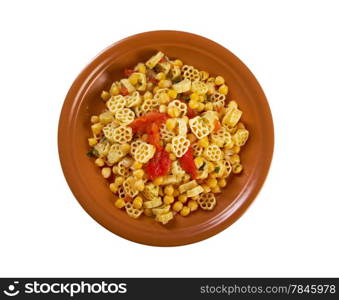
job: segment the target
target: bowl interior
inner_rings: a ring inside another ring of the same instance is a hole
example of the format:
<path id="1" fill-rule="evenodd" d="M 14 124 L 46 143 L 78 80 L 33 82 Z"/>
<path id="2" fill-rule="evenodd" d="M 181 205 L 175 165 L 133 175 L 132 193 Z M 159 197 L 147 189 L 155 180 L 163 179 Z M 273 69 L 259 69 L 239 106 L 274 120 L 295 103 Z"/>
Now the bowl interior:
<path id="1" fill-rule="evenodd" d="M 59 148 L 62 164 L 67 181 L 79 202 L 94 219 L 113 232 L 133 241 L 153 245 L 165 246 L 186 244 L 206 238 L 224 229 L 236 220 L 246 209 L 260 189 L 268 170 L 273 150 L 273 128 L 269 108 L 262 90 L 252 74 L 234 55 L 216 43 L 198 36 L 179 32 L 165 31 L 137 35 L 126 39 L 108 48 L 86 67 L 74 83 L 66 99 L 60 122 L 59 135 Z M 250 138 L 240 154 L 244 170 L 241 174 L 230 178 L 225 189 L 217 197 L 218 203 L 212 212 L 199 210 L 188 217 L 176 216 L 174 221 L 165 226 L 158 224 L 151 218 L 143 216 L 137 220 L 129 218 L 125 212 L 114 207 L 115 198 L 108 188 L 109 182 L 102 178 L 100 171 L 94 164 L 94 160 L 86 156 L 88 149 L 87 139 L 90 135 L 90 116 L 101 112 L 105 106 L 99 95 L 103 89 L 108 90 L 113 82 L 123 77 L 124 68 L 133 66 L 139 62 L 144 62 L 159 49 L 172 58 L 179 58 L 186 64 L 208 72 L 213 76 L 222 74 L 229 88 L 228 100 L 236 100 L 243 113 L 242 120 L 250 132 Z"/>

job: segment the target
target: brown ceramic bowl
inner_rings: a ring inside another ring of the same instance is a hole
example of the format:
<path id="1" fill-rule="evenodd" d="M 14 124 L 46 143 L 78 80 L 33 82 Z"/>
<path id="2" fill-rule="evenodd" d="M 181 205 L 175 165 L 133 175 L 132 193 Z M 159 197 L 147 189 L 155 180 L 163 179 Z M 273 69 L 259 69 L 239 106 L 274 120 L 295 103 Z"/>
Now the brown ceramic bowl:
<path id="1" fill-rule="evenodd" d="M 155 31 L 138 34 L 119 41 L 101 52 L 78 76 L 69 90 L 62 109 L 59 125 L 58 140 L 60 160 L 67 181 L 74 195 L 85 210 L 100 224 L 117 235 L 138 243 L 157 246 L 175 246 L 193 243 L 207 238 L 227 228 L 241 216 L 253 201 L 261 188 L 267 175 L 272 157 L 274 140 L 272 117 L 266 98 L 258 82 L 246 66 L 232 53 L 220 45 L 206 38 L 185 32 L 171 31 Z M 90 116 L 103 111 L 104 105 L 100 98 L 100 94 L 103 89 L 108 90 L 112 82 L 123 77 L 123 69 L 134 65 L 138 62 L 146 60 L 158 50 L 161 50 L 170 57 L 180 58 L 185 63 L 207 71 L 213 75 L 219 74 L 224 77 L 230 89 L 229 99 L 235 99 L 243 112 L 242 120 L 250 131 L 250 138 L 241 153 L 244 170 L 241 175 L 233 177 L 218 198 L 217 206 L 211 212 L 199 210 L 188 217 L 176 216 L 174 221 L 165 226 L 157 223 L 151 218 L 145 217 L 135 220 L 127 216 L 124 211 L 115 208 L 113 196 L 108 187 L 107 181 L 101 177 L 100 170 L 94 164 L 93 159 L 86 156 L 88 149 L 87 139 L 90 135 Z"/>

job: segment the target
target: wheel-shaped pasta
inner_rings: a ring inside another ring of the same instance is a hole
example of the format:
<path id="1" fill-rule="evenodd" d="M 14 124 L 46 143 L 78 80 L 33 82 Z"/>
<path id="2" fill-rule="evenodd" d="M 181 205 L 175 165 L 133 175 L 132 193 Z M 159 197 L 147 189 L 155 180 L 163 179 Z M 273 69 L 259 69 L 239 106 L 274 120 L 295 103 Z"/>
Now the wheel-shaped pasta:
<path id="1" fill-rule="evenodd" d="M 145 114 L 152 111 L 157 107 L 159 106 L 159 102 L 155 99 L 145 99 L 141 106 L 141 110 L 142 114 Z"/>
<path id="2" fill-rule="evenodd" d="M 123 125 L 121 125 L 113 130 L 113 140 L 121 144 L 127 143 L 127 142 L 131 141 L 133 136 L 132 129 L 133 128 Z"/>
<path id="3" fill-rule="evenodd" d="M 127 153 L 125 153 L 122 149 L 121 145 L 116 143 L 114 143 L 110 148 L 107 155 L 107 163 L 108 161 L 109 165 L 112 165 L 120 161 Z"/>
<path id="4" fill-rule="evenodd" d="M 137 196 L 139 192 L 135 187 L 135 183 L 136 181 L 135 177 L 131 176 L 129 176 L 123 183 L 123 187 L 125 192 L 127 196 L 129 196 L 133 198 Z"/>
<path id="5" fill-rule="evenodd" d="M 236 132 L 232 137 L 235 145 L 241 147 L 245 144 L 249 136 L 249 131 L 241 128 L 242 129 L 238 129 Z"/>
<path id="6" fill-rule="evenodd" d="M 133 111 L 132 110 L 128 108 L 123 108 L 125 109 L 121 109 L 117 111 L 116 110 L 115 116 L 116 120 L 121 124 L 123 125 L 127 125 L 131 123 L 135 119 L 135 115 Z"/>
<path id="7" fill-rule="evenodd" d="M 210 144 L 205 150 L 203 154 L 205 158 L 211 161 L 217 161 L 222 159 L 222 152 L 220 148 L 216 145 L 214 144 Z"/>
<path id="8" fill-rule="evenodd" d="M 202 155 L 204 148 L 196 143 L 194 143 L 193 145 L 192 143 L 193 155 L 193 156 L 197 157 Z"/>
<path id="9" fill-rule="evenodd" d="M 170 142 L 175 135 L 173 131 L 168 130 L 167 127 L 165 123 L 163 123 L 160 127 L 160 135 L 161 139 L 165 141 L 166 142 Z"/>
<path id="10" fill-rule="evenodd" d="M 159 105 L 160 101 L 159 103 L 161 95 L 162 94 L 167 94 L 169 90 L 168 88 L 160 88 L 162 89 L 158 89 L 154 95 L 153 100 L 156 105 Z"/>
<path id="11" fill-rule="evenodd" d="M 135 88 L 139 91 L 145 91 L 146 89 L 147 83 L 146 79 L 146 75 L 142 73 L 138 72 L 134 72 L 130 77 L 133 76 L 137 81 L 136 85 L 135 83 Z"/>
<path id="12" fill-rule="evenodd" d="M 200 95 L 203 95 L 207 93 L 208 91 L 208 87 L 204 82 L 200 81 L 193 81 L 192 83 L 191 90 L 196 93 Z"/>
<path id="13" fill-rule="evenodd" d="M 186 192 L 187 197 L 193 197 L 197 196 L 203 192 L 205 190 L 199 185 L 191 189 Z"/>
<path id="14" fill-rule="evenodd" d="M 106 102 L 106 105 L 109 110 L 112 114 L 115 114 L 117 110 L 123 109 L 126 106 L 127 102 L 125 98 L 121 95 L 117 95 L 112 97 Z"/>
<path id="15" fill-rule="evenodd" d="M 183 93 L 189 91 L 191 88 L 191 81 L 189 79 L 185 79 L 177 83 L 172 86 L 174 90 L 178 93 Z"/>
<path id="16" fill-rule="evenodd" d="M 152 209 L 153 214 L 155 215 L 164 214 L 169 212 L 171 207 L 170 205 L 162 205 L 162 206 L 155 208 Z"/>
<path id="17" fill-rule="evenodd" d="M 143 203 L 144 208 L 153 208 L 161 206 L 163 204 L 162 201 L 161 197 L 154 197 L 152 200 L 146 201 Z"/>
<path id="18" fill-rule="evenodd" d="M 135 87 L 132 85 L 128 79 L 123 79 L 120 81 L 123 86 L 127 89 L 128 93 L 131 93 L 135 91 Z"/>
<path id="19" fill-rule="evenodd" d="M 122 185 L 120 186 L 119 187 L 117 192 L 119 197 L 119 198 L 124 199 L 126 196 L 126 194 Z"/>
<path id="20" fill-rule="evenodd" d="M 171 220 L 173 219 L 173 214 L 171 211 L 166 213 L 161 214 L 157 214 L 155 218 L 155 221 L 159 222 L 165 225 L 166 224 Z"/>
<path id="21" fill-rule="evenodd" d="M 124 165 L 123 161 L 120 161 L 117 165 L 117 174 L 123 176 L 123 177 L 127 177 L 129 176 L 131 172 L 129 168 Z"/>
<path id="22" fill-rule="evenodd" d="M 226 178 L 231 174 L 232 170 L 232 166 L 231 162 L 227 159 L 223 160 L 222 161 L 223 165 L 224 163 L 225 168 L 224 175 Z"/>
<path id="23" fill-rule="evenodd" d="M 146 184 L 143 193 L 144 197 L 149 200 L 153 200 L 155 198 L 159 196 L 159 186 L 154 185 L 153 183 L 148 183 L 150 184 Z"/>
<path id="24" fill-rule="evenodd" d="M 213 193 L 206 193 L 200 195 L 197 201 L 202 210 L 213 210 L 216 204 L 216 199 Z"/>
<path id="25" fill-rule="evenodd" d="M 198 80 L 200 79 L 200 75 L 199 71 L 192 66 L 184 65 L 182 68 L 182 77 L 186 79 L 188 79 L 192 81 Z"/>
<path id="26" fill-rule="evenodd" d="M 181 167 L 178 161 L 173 161 L 171 165 L 171 172 L 173 175 L 181 177 L 185 175 L 185 172 Z"/>
<path id="27" fill-rule="evenodd" d="M 110 144 L 107 142 L 100 142 L 94 146 L 94 148 L 98 154 L 98 157 L 102 158 L 107 156 L 108 152 L 109 152 Z"/>
<path id="28" fill-rule="evenodd" d="M 210 98 L 212 102 L 221 102 L 225 103 L 226 97 L 225 95 L 217 92 L 216 92 L 212 94 Z"/>
<path id="29" fill-rule="evenodd" d="M 133 203 L 127 202 L 125 206 L 125 209 L 128 216 L 135 219 L 139 218 L 143 212 L 143 209 L 137 209 L 131 204 Z"/>
<path id="30" fill-rule="evenodd" d="M 153 69 L 160 61 L 164 56 L 164 52 L 163 54 L 160 50 L 158 53 L 153 56 L 145 63 L 148 68 Z"/>
<path id="31" fill-rule="evenodd" d="M 219 130 L 215 132 L 215 131 L 211 133 L 211 142 L 217 145 L 218 147 L 222 147 L 227 145 L 232 142 L 232 137 L 231 135 L 223 125 Z"/>
<path id="32" fill-rule="evenodd" d="M 130 146 L 130 152 L 133 158 L 135 156 L 135 152 L 137 148 L 140 144 L 144 143 L 145 142 L 140 139 L 134 141 L 130 144 L 131 148 Z"/>
<path id="33" fill-rule="evenodd" d="M 142 112 L 141 106 L 135 106 L 137 107 L 133 107 L 133 110 L 136 116 L 136 117 L 140 117 L 140 116 L 144 115 L 143 110 Z"/>
<path id="34" fill-rule="evenodd" d="M 103 131 L 105 137 L 111 142 L 115 141 L 114 140 L 114 131 L 116 127 L 117 129 L 118 125 L 114 122 L 112 122 L 108 124 L 103 128 L 102 132 Z"/>
<path id="35" fill-rule="evenodd" d="M 180 76 L 181 72 L 180 68 L 177 66 L 173 66 L 171 70 L 170 71 L 170 77 L 172 80 L 178 78 Z"/>
<path id="36" fill-rule="evenodd" d="M 228 108 L 226 111 L 226 113 L 222 121 L 222 125 L 223 124 L 233 127 L 237 124 L 240 119 L 242 115 L 242 111 L 236 108 Z"/>
<path id="37" fill-rule="evenodd" d="M 182 157 L 187 151 L 190 145 L 190 141 L 186 138 L 183 136 L 177 136 L 173 138 L 171 143 L 172 145 L 172 151 L 175 155 L 177 157 Z"/>
<path id="38" fill-rule="evenodd" d="M 136 148 L 134 156 L 135 160 L 141 163 L 146 163 L 154 156 L 155 150 L 156 150 L 154 146 L 144 142 L 144 143 L 141 144 Z"/>
<path id="39" fill-rule="evenodd" d="M 171 68 L 171 64 L 168 62 L 162 62 L 164 63 L 159 63 L 159 66 L 162 72 L 166 75 L 168 74 Z"/>
<path id="40" fill-rule="evenodd" d="M 193 118 L 189 120 L 189 125 L 191 130 L 195 136 L 199 139 L 201 139 L 206 136 L 209 135 L 212 130 L 211 125 L 210 123 L 205 121 L 202 117 L 196 116 L 198 117 Z"/>
<path id="41" fill-rule="evenodd" d="M 168 109 L 176 107 L 179 111 L 180 112 L 179 117 L 182 117 L 186 115 L 187 113 L 187 105 L 184 103 L 178 100 L 174 100 L 170 102 L 168 106 Z"/>
<path id="42" fill-rule="evenodd" d="M 178 133 L 179 137 L 180 135 L 182 136 L 186 136 L 187 132 L 187 126 L 186 122 L 183 118 L 179 118 L 177 119 L 178 127 Z"/>
<path id="43" fill-rule="evenodd" d="M 125 97 L 126 101 L 126 107 L 131 108 L 131 107 L 135 107 L 141 104 L 141 100 L 142 100 L 140 95 L 138 91 L 136 91 L 132 93 L 132 94 Z"/>

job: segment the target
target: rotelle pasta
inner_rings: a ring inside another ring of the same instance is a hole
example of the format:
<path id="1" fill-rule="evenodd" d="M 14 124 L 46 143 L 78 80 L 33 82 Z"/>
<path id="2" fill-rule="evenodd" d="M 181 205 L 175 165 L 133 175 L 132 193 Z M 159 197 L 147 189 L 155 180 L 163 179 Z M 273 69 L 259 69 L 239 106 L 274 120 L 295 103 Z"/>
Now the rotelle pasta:
<path id="1" fill-rule="evenodd" d="M 91 150 L 87 154 L 95 158 L 95 164 L 102 169 L 102 176 L 108 180 L 110 191 L 119 198 L 112 198 L 116 207 L 125 211 L 129 217 L 137 219 L 142 216 L 154 218 L 155 222 L 166 224 L 174 221 L 177 215 L 184 217 L 194 213 L 198 209 L 205 211 L 213 210 L 218 203 L 216 195 L 225 187 L 233 174 L 240 174 L 243 170 L 240 157 L 241 150 L 249 138 L 249 132 L 241 119 L 243 114 L 236 101 L 228 99 L 228 87 L 223 77 L 219 76 L 213 77 L 207 72 L 196 68 L 177 59 L 171 59 L 162 52 L 157 52 L 144 63 L 140 61 L 136 66 L 124 70 L 125 76 L 118 81 L 113 82 L 109 90 L 101 92 L 101 97 L 107 108 L 100 114 L 91 117 L 91 126 L 92 136 L 87 139 Z"/>

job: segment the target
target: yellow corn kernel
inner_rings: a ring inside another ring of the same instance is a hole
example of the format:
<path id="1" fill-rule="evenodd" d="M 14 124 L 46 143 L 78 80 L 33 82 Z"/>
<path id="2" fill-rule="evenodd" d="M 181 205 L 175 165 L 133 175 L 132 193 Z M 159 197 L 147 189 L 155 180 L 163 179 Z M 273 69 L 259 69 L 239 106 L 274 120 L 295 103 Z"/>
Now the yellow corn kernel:
<path id="1" fill-rule="evenodd" d="M 167 204 L 172 204 L 174 201 L 174 197 L 169 195 L 165 195 L 163 199 L 164 203 Z"/>
<path id="2" fill-rule="evenodd" d="M 183 116 L 182 118 L 187 125 L 189 121 L 189 118 L 187 116 Z"/>
<path id="3" fill-rule="evenodd" d="M 241 149 L 240 146 L 235 146 L 231 149 L 235 154 L 236 152 L 236 154 L 240 152 Z"/>
<path id="4" fill-rule="evenodd" d="M 128 79 L 129 81 L 132 85 L 136 85 L 138 82 L 138 75 L 134 73 L 130 75 Z"/>
<path id="5" fill-rule="evenodd" d="M 143 74 L 147 73 L 146 72 L 146 68 L 145 64 L 141 63 L 140 62 L 137 66 L 137 71 Z"/>
<path id="6" fill-rule="evenodd" d="M 217 86 L 224 84 L 225 82 L 224 78 L 222 76 L 218 76 L 214 79 L 216 80 L 214 81 L 216 85 L 219 85 Z"/>
<path id="7" fill-rule="evenodd" d="M 213 172 L 209 174 L 209 177 L 213 179 L 217 178 L 218 174 L 215 172 Z"/>
<path id="8" fill-rule="evenodd" d="M 95 164 L 100 167 L 103 167 L 105 164 L 104 160 L 102 158 L 98 158 L 95 160 Z"/>
<path id="9" fill-rule="evenodd" d="M 215 166 L 212 162 L 208 162 L 208 171 L 209 173 L 214 172 L 215 168 Z"/>
<path id="10" fill-rule="evenodd" d="M 144 100 L 147 100 L 152 99 L 153 95 L 150 91 L 146 91 L 144 95 L 143 96 Z"/>
<path id="11" fill-rule="evenodd" d="M 175 189 L 173 193 L 174 198 L 175 197 L 178 197 L 179 195 L 180 194 L 178 189 Z"/>
<path id="12" fill-rule="evenodd" d="M 167 88 L 171 86 L 172 84 L 173 83 L 169 80 L 163 79 L 164 80 L 160 80 L 158 84 L 159 87 L 162 88 Z"/>
<path id="13" fill-rule="evenodd" d="M 159 112 L 162 113 L 167 113 L 167 106 L 163 104 L 162 103 L 159 107 Z"/>
<path id="14" fill-rule="evenodd" d="M 169 97 L 173 99 L 175 99 L 177 96 L 177 92 L 175 90 L 171 89 L 170 89 L 167 94 L 168 94 Z"/>
<path id="15" fill-rule="evenodd" d="M 159 98 L 160 105 L 161 104 L 167 104 L 170 100 L 170 98 L 167 93 L 160 93 Z"/>
<path id="16" fill-rule="evenodd" d="M 144 214 L 149 217 L 154 215 L 153 214 L 153 213 L 151 208 L 145 208 L 144 210 Z"/>
<path id="17" fill-rule="evenodd" d="M 166 120 L 166 128 L 171 131 L 175 129 L 173 128 L 175 128 L 177 124 L 177 120 L 173 118 L 170 118 Z"/>
<path id="18" fill-rule="evenodd" d="M 102 91 L 101 96 L 102 100 L 106 101 L 111 97 L 110 93 L 106 91 Z"/>
<path id="19" fill-rule="evenodd" d="M 171 152 L 172 151 L 172 147 L 171 143 L 167 143 L 165 147 L 165 149 L 167 152 Z"/>
<path id="20" fill-rule="evenodd" d="M 157 86 L 153 88 L 153 92 L 154 94 L 159 90 L 159 86 Z"/>
<path id="21" fill-rule="evenodd" d="M 114 95 L 118 95 L 120 91 L 118 86 L 115 84 L 111 86 L 110 90 L 110 94 L 114 96 Z"/>
<path id="22" fill-rule="evenodd" d="M 139 191 L 143 191 L 145 186 L 143 180 L 141 179 L 137 179 L 139 180 L 135 181 L 134 186 L 135 189 Z"/>
<path id="23" fill-rule="evenodd" d="M 134 176 L 138 179 L 142 179 L 142 176 L 143 178 L 145 172 L 141 169 L 140 169 L 133 171 L 133 176 Z"/>
<path id="24" fill-rule="evenodd" d="M 204 148 L 207 148 L 209 146 L 209 142 L 208 137 L 204 137 L 198 141 L 198 145 Z"/>
<path id="25" fill-rule="evenodd" d="M 174 189 L 172 185 L 167 185 L 164 190 L 165 194 L 169 196 L 172 196 L 174 192 Z"/>
<path id="26" fill-rule="evenodd" d="M 120 209 L 124 207 L 125 206 L 125 202 L 124 199 L 120 198 L 118 198 L 115 202 L 115 206 Z"/>
<path id="27" fill-rule="evenodd" d="M 181 60 L 177 59 L 174 61 L 174 65 L 180 67 L 184 64 L 183 63 Z"/>
<path id="28" fill-rule="evenodd" d="M 114 166 L 112 169 L 112 170 L 114 174 L 118 174 L 119 170 L 118 166 Z"/>
<path id="29" fill-rule="evenodd" d="M 180 215 L 186 217 L 184 216 L 188 216 L 190 213 L 190 208 L 186 206 L 183 206 L 183 207 L 180 212 Z"/>
<path id="30" fill-rule="evenodd" d="M 91 123 L 93 123 L 94 124 L 99 122 L 99 117 L 95 115 L 91 116 Z"/>
<path id="31" fill-rule="evenodd" d="M 196 100 L 190 100 L 189 103 L 189 107 L 192 109 L 197 109 L 199 104 Z"/>
<path id="32" fill-rule="evenodd" d="M 120 176 L 119 176 L 115 178 L 114 184 L 117 186 L 118 186 L 122 185 L 124 181 L 124 177 Z"/>
<path id="33" fill-rule="evenodd" d="M 179 201 L 183 203 L 186 203 L 188 198 L 186 194 L 181 194 L 178 198 Z"/>
<path id="34" fill-rule="evenodd" d="M 144 133 L 146 134 L 143 134 L 141 138 L 143 140 L 141 141 L 147 142 L 148 140 L 148 134 Z"/>
<path id="35" fill-rule="evenodd" d="M 224 84 L 220 86 L 218 90 L 219 92 L 220 93 L 226 95 L 228 94 L 228 86 L 227 86 Z"/>
<path id="36" fill-rule="evenodd" d="M 238 105 L 236 101 L 232 100 L 230 101 L 229 102 L 227 106 L 230 108 L 238 108 Z"/>
<path id="37" fill-rule="evenodd" d="M 188 135 L 187 133 L 187 138 L 190 142 L 192 144 L 197 140 L 196 136 L 194 134 L 190 133 Z"/>
<path id="38" fill-rule="evenodd" d="M 197 108 L 198 112 L 202 112 L 205 108 L 205 104 L 200 102 L 199 104 L 198 102 L 198 107 Z"/>
<path id="39" fill-rule="evenodd" d="M 97 142 L 96 138 L 88 138 L 88 142 L 89 146 L 93 147 L 94 146 L 98 143 Z"/>
<path id="40" fill-rule="evenodd" d="M 190 99 L 195 101 L 199 101 L 200 97 L 197 93 L 193 93 L 190 95 Z"/>
<path id="41" fill-rule="evenodd" d="M 201 167 L 204 162 L 204 159 L 201 157 L 196 157 L 194 160 L 195 164 L 197 168 L 200 168 L 200 165 Z"/>
<path id="42" fill-rule="evenodd" d="M 176 107 L 169 107 L 167 112 L 170 117 L 174 118 L 179 117 L 180 113 L 179 109 Z"/>
<path id="43" fill-rule="evenodd" d="M 181 210 L 183 207 L 183 203 L 179 201 L 177 201 L 172 205 L 172 209 L 177 212 L 181 211 Z"/>
<path id="44" fill-rule="evenodd" d="M 183 183 L 186 183 L 191 180 L 191 178 L 189 174 L 185 174 L 182 179 Z"/>
<path id="45" fill-rule="evenodd" d="M 105 168 L 102 168 L 101 173 L 104 178 L 106 178 L 106 179 L 110 177 L 112 172 L 111 168 L 107 167 L 103 167 Z"/>
<path id="46" fill-rule="evenodd" d="M 164 179 L 161 175 L 160 177 L 157 177 L 153 182 L 154 185 L 159 185 L 163 184 Z"/>
<path id="47" fill-rule="evenodd" d="M 142 168 L 143 164 L 139 162 L 135 161 L 132 166 L 131 168 L 134 170 L 137 170 Z"/>
<path id="48" fill-rule="evenodd" d="M 232 169 L 234 174 L 239 174 L 242 170 L 243 168 L 241 164 L 237 164 L 233 165 Z"/>
<path id="49" fill-rule="evenodd" d="M 105 124 L 109 123 L 113 121 L 113 116 L 111 112 L 107 111 L 108 112 L 101 113 L 99 116 L 99 118 L 100 122 Z"/>
<path id="50" fill-rule="evenodd" d="M 205 71 L 200 71 L 200 79 L 203 81 L 207 80 L 209 76 L 209 73 Z"/>
<path id="51" fill-rule="evenodd" d="M 227 181 L 224 179 L 219 179 L 218 182 L 218 186 L 222 188 L 226 186 L 227 185 Z"/>
<path id="52" fill-rule="evenodd" d="M 206 184 L 202 184 L 204 185 L 201 185 L 204 190 L 203 194 L 204 193 L 209 193 L 211 191 L 210 187 Z"/>
<path id="53" fill-rule="evenodd" d="M 91 128 L 94 135 L 98 135 L 100 134 L 103 127 L 104 126 L 100 123 L 96 123 L 92 125 Z"/>
<path id="54" fill-rule="evenodd" d="M 110 190 L 114 193 L 116 193 L 118 191 L 118 187 L 115 183 L 111 183 L 109 186 Z"/>
<path id="55" fill-rule="evenodd" d="M 170 160 L 175 161 L 176 160 L 176 156 L 172 153 L 170 153 L 169 156 Z"/>
<path id="56" fill-rule="evenodd" d="M 143 199 L 139 196 L 137 196 L 133 201 L 133 207 L 137 209 L 138 209 L 142 208 L 143 204 Z"/>
<path id="57" fill-rule="evenodd" d="M 215 186 L 217 187 L 211 188 L 211 191 L 214 193 L 220 193 L 221 191 L 220 187 L 219 186 Z"/>
<path id="58" fill-rule="evenodd" d="M 196 211 L 198 208 L 198 203 L 194 200 L 189 200 L 187 205 L 191 212 Z"/>
<path id="59" fill-rule="evenodd" d="M 160 73 L 156 74 L 155 78 L 160 81 L 160 80 L 164 80 L 166 77 L 166 75 L 162 72 L 158 72 Z"/>
<path id="60" fill-rule="evenodd" d="M 206 110 L 204 111 L 209 111 L 213 110 L 213 104 L 211 102 L 207 102 L 209 103 L 206 103 L 204 109 Z"/>
<path id="61" fill-rule="evenodd" d="M 214 178 L 208 178 L 206 182 L 207 185 L 212 189 L 218 185 L 218 183 L 216 179 Z"/>
<path id="62" fill-rule="evenodd" d="M 131 147 L 130 144 L 126 143 L 124 144 L 122 144 L 121 147 L 121 151 L 126 154 L 129 153 Z"/>
<path id="63" fill-rule="evenodd" d="M 235 164 L 239 164 L 240 162 L 240 158 L 238 154 L 235 154 L 230 157 L 230 161 L 232 165 Z"/>

